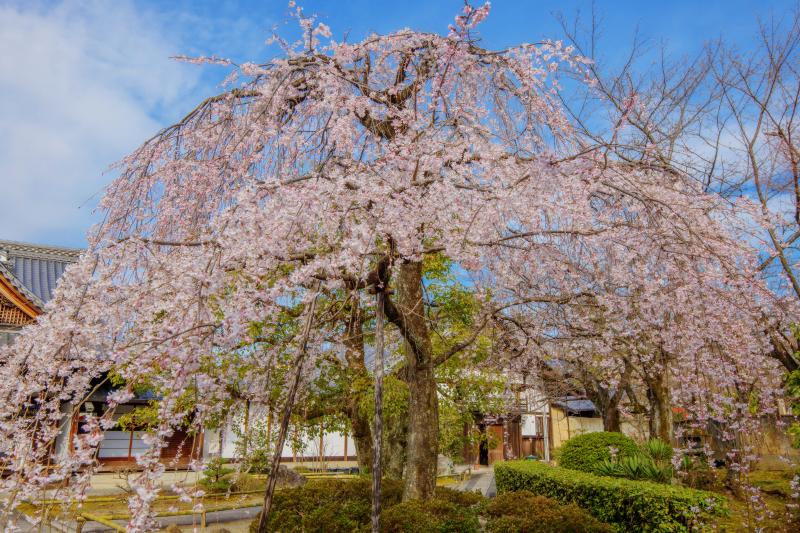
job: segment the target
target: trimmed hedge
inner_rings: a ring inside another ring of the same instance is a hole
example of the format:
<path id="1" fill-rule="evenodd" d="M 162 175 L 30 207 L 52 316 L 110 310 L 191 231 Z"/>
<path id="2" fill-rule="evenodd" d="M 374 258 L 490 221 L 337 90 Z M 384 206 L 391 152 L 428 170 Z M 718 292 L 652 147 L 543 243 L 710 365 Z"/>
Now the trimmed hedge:
<path id="1" fill-rule="evenodd" d="M 381 533 L 533 533 L 613 533 L 612 527 L 597 520 L 586 511 L 573 504 L 566 504 L 527 492 L 506 493 L 490 500 L 479 494 L 459 491 L 437 486 L 434 498 L 427 501 L 413 500 L 401 502 L 402 482 L 385 479 L 383 483 L 381 526 Z M 273 533 L 369 533 L 371 529 L 371 481 L 363 478 L 354 480 L 311 480 L 304 486 L 276 491 L 267 530 Z M 256 533 L 259 516 L 250 525 L 250 533 Z"/>
<path id="2" fill-rule="evenodd" d="M 486 533 L 524 533 L 528 532 L 565 533 L 614 533 L 610 525 L 602 523 L 587 512 L 574 504 L 563 504 L 543 496 L 537 496 L 528 491 L 503 493 L 492 499 L 486 506 L 485 513 L 488 517 Z"/>
<path id="3" fill-rule="evenodd" d="M 275 491 L 272 510 L 266 527 L 270 533 L 368 533 L 371 529 L 371 480 L 366 477 L 352 480 L 330 479 L 311 480 L 303 486 Z M 479 533 L 478 511 L 485 503 L 485 498 L 479 494 L 458 492 L 444 487 L 436 487 L 435 498 L 429 501 L 413 501 L 401 502 L 403 483 L 397 480 L 383 479 L 382 484 L 382 497 L 381 530 L 385 533 L 414 533 L 418 532 L 443 533 Z M 249 529 L 250 533 L 256 533 L 260 516 L 256 516 Z"/>
<path id="4" fill-rule="evenodd" d="M 604 477 L 588 473 L 552 466 L 536 461 L 513 461 L 495 465 L 496 486 L 499 493 L 527 490 L 535 494 L 550 497 L 563 503 L 573 503 L 585 509 L 598 519 L 612 524 L 622 531 L 653 531 L 676 532 L 688 531 L 711 515 L 723 515 L 727 514 L 726 501 L 720 494 L 643 481 Z"/>
<path id="5" fill-rule="evenodd" d="M 365 478 L 352 480 L 332 479 L 310 480 L 305 486 L 277 490 L 274 495 L 272 511 L 269 517 L 267 528 L 269 532 L 284 533 L 298 532 L 311 533 L 351 533 L 358 530 L 370 522 L 371 510 L 371 481 Z M 400 481 L 385 479 L 382 483 L 382 507 L 389 508 L 400 503 L 403 487 Z M 259 515 L 250 526 L 250 533 L 257 531 Z"/>
<path id="6" fill-rule="evenodd" d="M 634 440 L 620 433 L 614 432 L 591 432 L 571 438 L 562 446 L 558 459 L 559 466 L 566 468 L 592 473 L 599 464 L 612 459 L 609 447 L 617 448 L 616 456 L 620 458 L 634 456 L 640 453 L 639 447 Z"/>
<path id="7" fill-rule="evenodd" d="M 381 531 L 387 533 L 416 533 L 420 532 L 439 533 L 480 533 L 480 525 L 477 515 L 473 510 L 459 506 L 451 502 L 438 499 L 426 501 L 412 500 L 401 503 L 381 511 Z"/>

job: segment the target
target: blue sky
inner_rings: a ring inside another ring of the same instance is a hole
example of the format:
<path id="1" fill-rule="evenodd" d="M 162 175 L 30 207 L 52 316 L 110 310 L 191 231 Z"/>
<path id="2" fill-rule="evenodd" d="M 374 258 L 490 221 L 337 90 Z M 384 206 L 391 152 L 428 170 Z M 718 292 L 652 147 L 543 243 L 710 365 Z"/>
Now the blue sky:
<path id="1" fill-rule="evenodd" d="M 185 65 L 168 59 L 175 55 L 215 55 L 239 61 L 262 60 L 276 51 L 264 45 L 274 26 L 282 33 L 295 30 L 287 23 L 287 0 L 213 1 L 78 0 L 55 2 L 0 0 L 0 179 L 3 185 L 0 201 L 0 238 L 81 247 L 88 227 L 98 218 L 92 211 L 104 186 L 114 177 L 104 171 L 151 134 L 187 113 L 203 96 L 214 92 L 225 72 L 220 68 Z M 621 61 L 636 31 L 655 46 L 663 42 L 671 54 L 680 56 L 696 54 L 705 42 L 721 37 L 744 48 L 753 42 L 759 17 L 781 19 L 798 4 L 788 0 L 740 1 L 680 1 L 666 2 L 644 1 L 596 1 L 595 6 L 602 25 L 601 48 L 607 62 Z M 339 39 L 357 40 L 372 32 L 386 32 L 405 27 L 443 33 L 462 4 L 456 0 L 390 2 L 374 0 L 332 1 L 301 1 L 307 13 L 317 13 Z M 515 43 L 562 38 L 562 32 L 553 15 L 558 11 L 571 18 L 577 10 L 589 14 L 590 1 L 497 0 L 492 3 L 492 14 L 479 28 L 485 47 L 498 48 Z"/>

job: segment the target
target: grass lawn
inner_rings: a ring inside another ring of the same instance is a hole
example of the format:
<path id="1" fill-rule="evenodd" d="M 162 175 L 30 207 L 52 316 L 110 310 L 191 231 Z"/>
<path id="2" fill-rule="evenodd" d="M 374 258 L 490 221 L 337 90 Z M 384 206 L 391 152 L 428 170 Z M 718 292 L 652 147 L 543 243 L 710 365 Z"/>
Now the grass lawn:
<path id="1" fill-rule="evenodd" d="M 769 514 L 760 521 L 757 514 L 763 514 L 757 507 L 749 506 L 745 498 L 739 498 L 730 493 L 726 493 L 730 511 L 730 516 L 719 520 L 716 525 L 723 531 L 735 532 L 742 531 L 789 532 L 800 530 L 800 523 L 796 512 L 794 519 L 787 514 L 786 504 L 791 502 L 791 489 L 789 483 L 793 476 L 792 471 L 763 471 L 759 470 L 749 473 L 749 479 L 750 483 L 761 490 L 761 496 Z"/>
<path id="2" fill-rule="evenodd" d="M 108 502 L 108 498 L 98 499 L 88 499 L 80 505 L 76 504 L 64 505 L 55 504 L 39 505 L 25 503 L 18 507 L 20 511 L 32 516 L 45 511 L 49 517 L 60 517 L 74 519 L 79 513 L 89 513 L 107 518 L 122 518 L 128 515 L 127 497 L 122 496 L 118 499 Z M 190 513 L 196 504 L 202 503 L 204 510 L 208 512 L 218 509 L 237 507 L 247 507 L 260 505 L 263 500 L 263 496 L 260 492 L 252 494 L 211 495 L 199 498 L 190 502 L 182 502 L 177 499 L 158 498 L 153 504 L 153 508 L 156 513 Z"/>

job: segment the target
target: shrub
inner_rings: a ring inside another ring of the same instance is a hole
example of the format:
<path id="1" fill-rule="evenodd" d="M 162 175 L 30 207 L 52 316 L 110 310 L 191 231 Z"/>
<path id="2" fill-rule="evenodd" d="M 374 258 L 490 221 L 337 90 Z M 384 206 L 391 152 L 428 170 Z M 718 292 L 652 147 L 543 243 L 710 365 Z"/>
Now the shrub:
<path id="1" fill-rule="evenodd" d="M 563 503 L 573 503 L 589 511 L 595 518 L 615 525 L 624 531 L 687 531 L 710 514 L 725 514 L 725 499 L 719 494 L 642 481 L 604 477 L 530 461 L 515 461 L 495 465 L 495 471 L 497 488 L 500 493 L 525 490 L 555 499 Z"/>
<path id="2" fill-rule="evenodd" d="M 598 475 L 625 478 L 635 480 L 645 480 L 660 483 L 666 483 L 670 481 L 672 477 L 672 468 L 671 464 L 658 464 L 651 458 L 645 455 L 632 455 L 613 460 L 604 460 L 596 465 L 592 472 Z"/>
<path id="3" fill-rule="evenodd" d="M 502 493 L 486 505 L 486 513 L 489 518 L 486 529 L 490 533 L 511 533 L 534 532 L 561 533 L 604 533 L 613 531 L 609 525 L 602 523 L 583 510 L 573 504 L 562 504 L 546 497 L 536 496 L 528 491 Z"/>
<path id="4" fill-rule="evenodd" d="M 479 533 L 480 525 L 476 513 L 472 510 L 457 505 L 448 501 L 435 499 L 427 501 L 410 500 L 381 511 L 381 531 L 385 533 L 415 533 L 419 532 L 442 533 Z"/>
<path id="5" fill-rule="evenodd" d="M 642 445 L 637 453 L 633 455 L 624 455 L 602 460 L 594 465 L 590 472 L 603 476 L 620 477 L 637 480 L 646 480 L 661 483 L 669 483 L 673 476 L 673 468 L 671 462 L 673 450 L 669 444 L 659 439 L 655 438 L 649 440 Z"/>
<path id="6" fill-rule="evenodd" d="M 460 491 L 445 487 L 437 486 L 435 489 L 435 498 L 439 500 L 446 501 L 462 507 L 471 507 L 485 503 L 486 499 L 483 495 L 477 492 L 470 492 Z"/>
<path id="7" fill-rule="evenodd" d="M 570 469 L 592 472 L 597 465 L 605 460 L 612 460 L 611 448 L 616 449 L 616 456 L 620 458 L 636 455 L 639 451 L 637 444 L 631 439 L 620 433 L 608 432 L 593 432 L 571 438 L 561 448 L 558 461 L 559 466 Z"/>
<path id="8" fill-rule="evenodd" d="M 269 473 L 272 461 L 272 452 L 266 448 L 258 448 L 250 451 L 244 462 L 244 469 L 252 473 L 265 474 Z"/>
<path id="9" fill-rule="evenodd" d="M 369 523 L 371 514 L 371 482 L 367 478 L 353 480 L 311 480 L 304 486 L 284 489 L 275 492 L 268 524 L 268 531 L 285 533 L 294 532 L 322 533 L 326 532 L 339 533 L 350 533 Z M 382 507 L 387 508 L 399 504 L 402 494 L 402 483 L 395 480 L 382 480 Z M 258 516 L 251 526 L 250 531 L 257 531 Z"/>
<path id="10" fill-rule="evenodd" d="M 262 490 L 266 487 L 267 480 L 263 478 L 258 478 L 252 475 L 245 473 L 240 473 L 232 475 L 231 482 L 232 482 L 231 489 L 234 492 L 242 492 Z"/>
<path id="11" fill-rule="evenodd" d="M 646 456 L 650 457 L 654 461 L 658 463 L 671 462 L 674 452 L 672 446 L 663 440 L 656 438 L 651 438 L 642 445 L 642 450 Z"/>
<path id="12" fill-rule="evenodd" d="M 711 468 L 704 456 L 694 456 L 684 455 L 681 460 L 681 464 L 679 474 L 683 484 L 691 488 L 707 490 L 712 490 L 722 488 L 722 483 L 717 469 Z"/>
<path id="13" fill-rule="evenodd" d="M 434 499 L 427 501 L 414 500 L 401 503 L 402 483 L 384 479 L 381 521 L 381 530 L 386 533 L 476 533 L 484 530 L 493 533 L 549 532 L 554 533 L 611 533 L 611 527 L 600 522 L 574 504 L 565 504 L 527 492 L 505 493 L 491 501 L 477 493 L 461 492 L 437 486 Z M 370 528 L 371 505 L 370 501 L 371 485 L 368 479 L 350 481 L 338 480 L 310 481 L 305 487 L 288 489 L 276 492 L 268 527 L 270 532 L 368 532 Z M 487 517 L 486 529 L 481 529 L 480 516 Z M 250 526 L 250 532 L 256 532 L 258 517 Z"/>
<path id="14" fill-rule="evenodd" d="M 233 482 L 233 477 L 234 469 L 225 467 L 223 461 L 217 457 L 209 461 L 206 468 L 203 472 L 203 478 L 198 482 L 207 492 L 214 493 L 226 492 L 231 489 Z"/>

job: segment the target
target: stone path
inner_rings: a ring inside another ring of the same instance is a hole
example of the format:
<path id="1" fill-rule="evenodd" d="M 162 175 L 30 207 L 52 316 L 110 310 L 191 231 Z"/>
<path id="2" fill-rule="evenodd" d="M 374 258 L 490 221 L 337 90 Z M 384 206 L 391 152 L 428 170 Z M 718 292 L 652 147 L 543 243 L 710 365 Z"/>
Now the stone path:
<path id="1" fill-rule="evenodd" d="M 494 472 L 492 468 L 481 468 L 483 469 L 473 471 L 471 478 L 454 486 L 454 489 L 469 492 L 480 491 L 481 494 L 488 497 L 492 497 L 496 496 L 496 489 Z"/>

